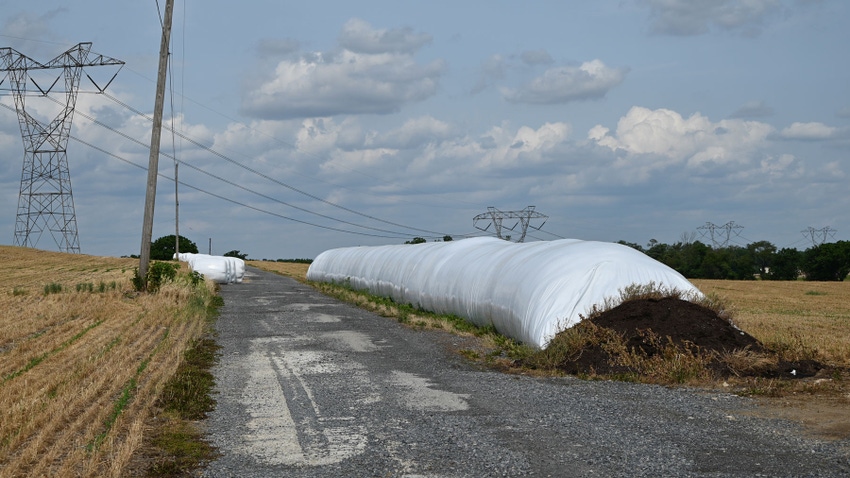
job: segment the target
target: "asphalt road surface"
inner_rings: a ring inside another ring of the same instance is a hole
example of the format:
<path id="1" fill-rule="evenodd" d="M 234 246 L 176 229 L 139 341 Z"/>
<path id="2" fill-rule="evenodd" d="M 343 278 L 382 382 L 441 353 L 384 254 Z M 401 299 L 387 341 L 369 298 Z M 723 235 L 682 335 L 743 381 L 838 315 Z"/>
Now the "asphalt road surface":
<path id="1" fill-rule="evenodd" d="M 454 477 L 523 476 L 583 477 L 636 476 L 773 477 L 850 476 L 850 441 L 825 441 L 807 437 L 793 423 L 753 417 L 751 400 L 721 393 L 616 382 L 588 382 L 569 377 L 541 379 L 482 370 L 447 350 L 446 341 L 457 340 L 442 332 L 418 331 L 322 295 L 298 281 L 249 268 L 245 283 L 222 286 L 223 306 L 217 326 L 222 347 L 219 365 L 215 369 L 218 406 L 206 421 L 209 437 L 222 455 L 202 472 L 208 477 Z"/>

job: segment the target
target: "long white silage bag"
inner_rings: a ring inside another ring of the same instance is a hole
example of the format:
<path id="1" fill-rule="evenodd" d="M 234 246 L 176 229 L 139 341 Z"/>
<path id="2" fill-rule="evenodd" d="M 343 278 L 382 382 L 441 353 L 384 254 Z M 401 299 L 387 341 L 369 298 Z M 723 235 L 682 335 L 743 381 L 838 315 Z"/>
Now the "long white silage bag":
<path id="1" fill-rule="evenodd" d="M 438 313 L 458 315 L 480 326 L 493 325 L 501 334 L 543 349 L 556 333 L 575 324 L 595 306 L 616 305 L 622 290 L 629 286 L 653 284 L 659 288 L 681 291 L 685 298 L 702 296 L 696 287 L 675 270 L 629 247 L 618 244 L 570 239 L 517 244 L 494 238 L 475 238 L 456 241 L 416 244 L 332 249 L 321 253 L 312 263 L 307 274 L 308 281 L 346 282 L 355 288 Z"/>

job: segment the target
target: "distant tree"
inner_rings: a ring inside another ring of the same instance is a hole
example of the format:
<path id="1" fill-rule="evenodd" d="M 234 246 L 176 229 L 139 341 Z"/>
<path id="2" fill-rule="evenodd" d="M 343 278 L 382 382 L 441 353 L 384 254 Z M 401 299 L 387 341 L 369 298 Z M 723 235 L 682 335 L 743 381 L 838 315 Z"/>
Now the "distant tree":
<path id="1" fill-rule="evenodd" d="M 690 244 L 694 242 L 696 237 L 696 231 L 685 231 L 681 233 L 680 238 L 680 242 L 683 244 Z"/>
<path id="2" fill-rule="evenodd" d="M 223 254 L 224 257 L 233 257 L 238 258 L 244 260 L 247 258 L 247 254 L 243 254 L 238 250 L 232 250 Z"/>
<path id="3" fill-rule="evenodd" d="M 425 239 L 421 237 L 414 237 L 413 239 L 409 241 L 405 241 L 404 245 L 405 244 L 418 244 L 427 242 L 426 239 Z"/>
<path id="4" fill-rule="evenodd" d="M 633 243 L 622 240 L 620 240 L 616 243 L 630 247 L 637 250 L 641 252 L 645 252 L 643 247 L 637 243 Z"/>
<path id="5" fill-rule="evenodd" d="M 704 276 L 703 269 L 703 263 L 710 250 L 708 246 L 699 241 L 685 243 L 681 242 L 671 247 L 677 252 L 678 262 L 670 266 L 686 277 L 691 278 L 699 278 Z"/>
<path id="6" fill-rule="evenodd" d="M 162 236 L 151 243 L 150 260 L 172 260 L 175 253 L 176 235 L 172 235 Z M 198 253 L 198 249 L 196 244 L 183 236 L 179 237 L 179 249 L 181 253 Z"/>
<path id="7" fill-rule="evenodd" d="M 650 241 L 651 247 L 650 247 L 644 251 L 647 255 L 659 261 L 670 265 L 670 262 L 674 260 L 670 245 L 664 243 L 654 242 Z"/>
<path id="8" fill-rule="evenodd" d="M 444 235 L 446 236 L 443 236 L 443 242 L 449 242 L 453 240 L 452 236 L 448 235 Z"/>
<path id="9" fill-rule="evenodd" d="M 800 274 L 800 266 L 802 257 L 802 253 L 796 249 L 788 248 L 784 248 L 773 254 L 772 262 L 767 271 L 762 274 L 762 278 L 768 280 L 797 280 Z"/>
<path id="10" fill-rule="evenodd" d="M 760 275 L 766 274 L 773 262 L 776 252 L 776 246 L 767 241 L 757 241 L 746 246 Z"/>
<path id="11" fill-rule="evenodd" d="M 834 243 L 827 243 L 808 249 L 803 253 L 802 268 L 807 280 L 818 281 L 843 281 L 850 272 L 850 242 L 846 241 L 839 241 Z"/>

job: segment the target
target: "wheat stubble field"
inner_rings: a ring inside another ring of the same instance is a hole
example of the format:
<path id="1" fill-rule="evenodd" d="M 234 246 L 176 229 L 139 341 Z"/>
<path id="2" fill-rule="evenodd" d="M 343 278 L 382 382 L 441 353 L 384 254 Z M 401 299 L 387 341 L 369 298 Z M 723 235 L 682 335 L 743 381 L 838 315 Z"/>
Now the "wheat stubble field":
<path id="1" fill-rule="evenodd" d="M 120 476 L 143 440 L 145 426 L 164 383 L 175 373 L 187 346 L 204 332 L 206 318 L 203 300 L 213 294 L 211 283 L 193 287 L 188 281 L 165 284 L 157 294 L 137 294 L 131 282 L 138 260 L 58 253 L 0 245 L 0 433 L 0 476 Z"/>
<path id="2" fill-rule="evenodd" d="M 850 282 L 764 281 L 730 281 L 693 279 L 693 283 L 705 293 L 716 293 L 730 309 L 736 324 L 773 350 L 786 350 L 790 353 L 798 355 L 797 359 L 813 358 L 835 366 L 850 367 Z"/>

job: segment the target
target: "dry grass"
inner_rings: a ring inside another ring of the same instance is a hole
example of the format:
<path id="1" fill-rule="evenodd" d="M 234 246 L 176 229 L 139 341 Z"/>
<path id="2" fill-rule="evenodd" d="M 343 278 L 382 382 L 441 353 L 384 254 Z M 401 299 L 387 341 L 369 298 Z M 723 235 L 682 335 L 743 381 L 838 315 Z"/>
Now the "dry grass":
<path id="1" fill-rule="evenodd" d="M 834 366 L 850 367 L 850 282 L 762 281 L 742 281 L 698 280 L 694 279 L 693 283 L 704 292 L 716 294 L 731 307 L 735 323 L 742 329 L 754 336 L 772 350 L 779 352 L 787 360 L 816 359 Z"/>
<path id="2" fill-rule="evenodd" d="M 119 476 L 141 442 L 144 425 L 165 382 L 172 376 L 183 358 L 183 350 L 204 332 L 206 315 L 205 301 L 213 295 L 211 283 L 198 290 L 186 281 L 166 284 L 156 295 L 135 294 L 131 282 L 137 260 L 56 253 L 0 245 L 0 431 L 0 476 Z M 55 284 L 48 294 L 45 285 Z M 76 287 L 90 282 L 93 287 Z"/>
<path id="3" fill-rule="evenodd" d="M 300 281 L 306 281 L 306 275 L 310 265 L 305 263 L 284 262 L 262 261 L 247 261 L 246 265 L 255 267 L 260 269 L 294 278 Z"/>

